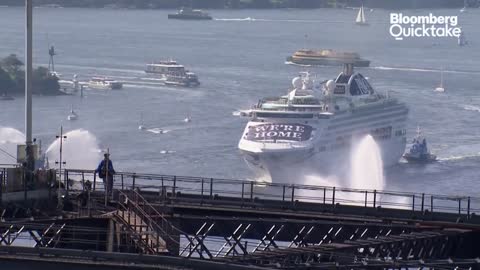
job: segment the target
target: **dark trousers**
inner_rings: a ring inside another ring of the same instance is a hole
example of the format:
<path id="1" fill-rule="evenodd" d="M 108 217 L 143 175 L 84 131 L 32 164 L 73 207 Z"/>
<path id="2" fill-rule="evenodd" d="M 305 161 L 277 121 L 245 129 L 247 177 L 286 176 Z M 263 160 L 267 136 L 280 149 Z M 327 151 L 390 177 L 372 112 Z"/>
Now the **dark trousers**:
<path id="1" fill-rule="evenodd" d="M 113 175 L 109 175 L 107 180 L 107 177 L 102 178 L 103 183 L 105 188 L 105 192 L 106 192 L 110 195 L 112 193 L 113 187 Z"/>

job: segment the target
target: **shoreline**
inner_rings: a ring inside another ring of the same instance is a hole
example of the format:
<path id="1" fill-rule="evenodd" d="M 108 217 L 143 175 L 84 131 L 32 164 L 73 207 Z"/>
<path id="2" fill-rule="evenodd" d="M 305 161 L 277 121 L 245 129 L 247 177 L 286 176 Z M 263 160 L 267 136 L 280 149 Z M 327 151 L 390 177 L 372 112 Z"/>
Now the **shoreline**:
<path id="1" fill-rule="evenodd" d="M 366 8 L 389 9 L 397 10 L 402 9 L 448 8 L 462 8 L 464 5 L 464 0 L 408 0 L 401 1 L 393 0 L 366 0 L 362 1 L 354 0 L 253 0 L 198 0 L 196 1 L 191 1 L 193 8 L 217 10 L 224 10 L 229 9 L 233 10 L 256 9 L 264 10 L 277 9 L 309 9 L 332 8 L 357 8 L 363 4 Z M 165 10 L 181 8 L 184 4 L 181 0 L 173 1 L 137 0 L 124 1 L 116 0 L 99 0 L 94 2 L 83 0 L 74 1 L 60 0 L 37 0 L 35 6 L 37 8 L 95 8 L 118 9 L 160 9 Z M 0 0 L 0 7 L 19 7 L 24 5 L 23 1 L 11 0 Z M 480 0 L 467 0 L 468 7 L 476 8 L 480 6 Z"/>

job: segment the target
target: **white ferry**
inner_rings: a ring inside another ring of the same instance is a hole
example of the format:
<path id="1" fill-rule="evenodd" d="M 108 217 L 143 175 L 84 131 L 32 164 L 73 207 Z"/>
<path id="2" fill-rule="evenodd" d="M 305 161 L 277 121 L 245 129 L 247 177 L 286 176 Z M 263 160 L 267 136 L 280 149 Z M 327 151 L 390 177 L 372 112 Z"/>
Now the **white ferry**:
<path id="1" fill-rule="evenodd" d="M 113 90 L 120 89 L 123 87 L 123 83 L 115 80 L 110 79 L 103 77 L 93 77 L 88 83 L 88 87 L 92 89 L 109 90 Z"/>
<path id="2" fill-rule="evenodd" d="M 200 85 L 198 77 L 196 74 L 185 69 L 185 67 L 172 60 L 166 61 L 161 61 L 153 63 L 147 64 L 144 72 L 158 75 L 163 80 L 165 84 L 170 85 L 191 87 Z"/>

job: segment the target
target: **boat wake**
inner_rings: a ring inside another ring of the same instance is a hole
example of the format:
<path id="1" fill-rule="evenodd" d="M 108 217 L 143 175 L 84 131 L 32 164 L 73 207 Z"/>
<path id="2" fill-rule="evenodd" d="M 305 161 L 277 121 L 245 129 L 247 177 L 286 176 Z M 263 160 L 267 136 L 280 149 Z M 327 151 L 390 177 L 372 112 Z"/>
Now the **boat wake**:
<path id="1" fill-rule="evenodd" d="M 418 68 L 412 67 L 393 67 L 381 66 L 377 66 L 375 67 L 370 67 L 371 69 L 382 70 L 391 70 L 400 71 L 417 72 L 421 72 L 440 73 L 443 71 L 440 69 Z M 443 70 L 444 73 L 463 74 L 480 74 L 480 71 L 476 70 Z"/>
<path id="2" fill-rule="evenodd" d="M 160 154 L 169 154 L 176 153 L 176 151 L 170 150 L 162 150 L 161 149 Z"/>
<path id="3" fill-rule="evenodd" d="M 229 21 L 250 22 L 258 21 L 263 22 L 283 22 L 302 23 L 345 23 L 345 21 L 328 21 L 320 20 L 290 19 L 260 19 L 249 17 L 245 17 L 247 18 L 216 18 L 213 20 L 220 21 Z"/>
<path id="4" fill-rule="evenodd" d="M 467 155 L 451 156 L 450 157 L 438 158 L 438 161 L 455 161 L 469 159 L 480 157 L 480 153 L 476 153 L 478 154 Z"/>
<path id="5" fill-rule="evenodd" d="M 171 131 L 171 130 L 164 129 L 160 128 L 150 128 L 145 130 L 148 132 L 150 132 L 156 134 L 165 134 Z"/>
<path id="6" fill-rule="evenodd" d="M 220 21 L 257 21 L 257 19 L 249 17 L 245 17 L 247 18 L 216 18 L 213 20 Z M 263 19 L 258 19 L 261 21 L 263 21 Z"/>
<path id="7" fill-rule="evenodd" d="M 480 112 L 480 108 L 479 106 L 469 105 L 464 105 L 463 108 L 464 110 L 473 111 Z"/>
<path id="8" fill-rule="evenodd" d="M 312 67 L 312 65 L 299 64 L 291 62 L 292 61 L 285 61 L 285 64 L 290 65 L 305 67 Z"/>

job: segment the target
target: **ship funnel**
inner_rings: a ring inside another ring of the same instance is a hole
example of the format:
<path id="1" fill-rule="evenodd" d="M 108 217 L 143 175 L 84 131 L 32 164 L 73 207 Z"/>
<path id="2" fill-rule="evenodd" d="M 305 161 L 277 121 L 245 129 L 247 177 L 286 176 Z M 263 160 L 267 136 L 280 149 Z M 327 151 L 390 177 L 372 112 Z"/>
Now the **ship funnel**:
<path id="1" fill-rule="evenodd" d="M 344 75 L 349 76 L 353 75 L 354 69 L 354 64 L 352 63 L 345 63 L 344 65 L 344 69 L 343 71 Z"/>

